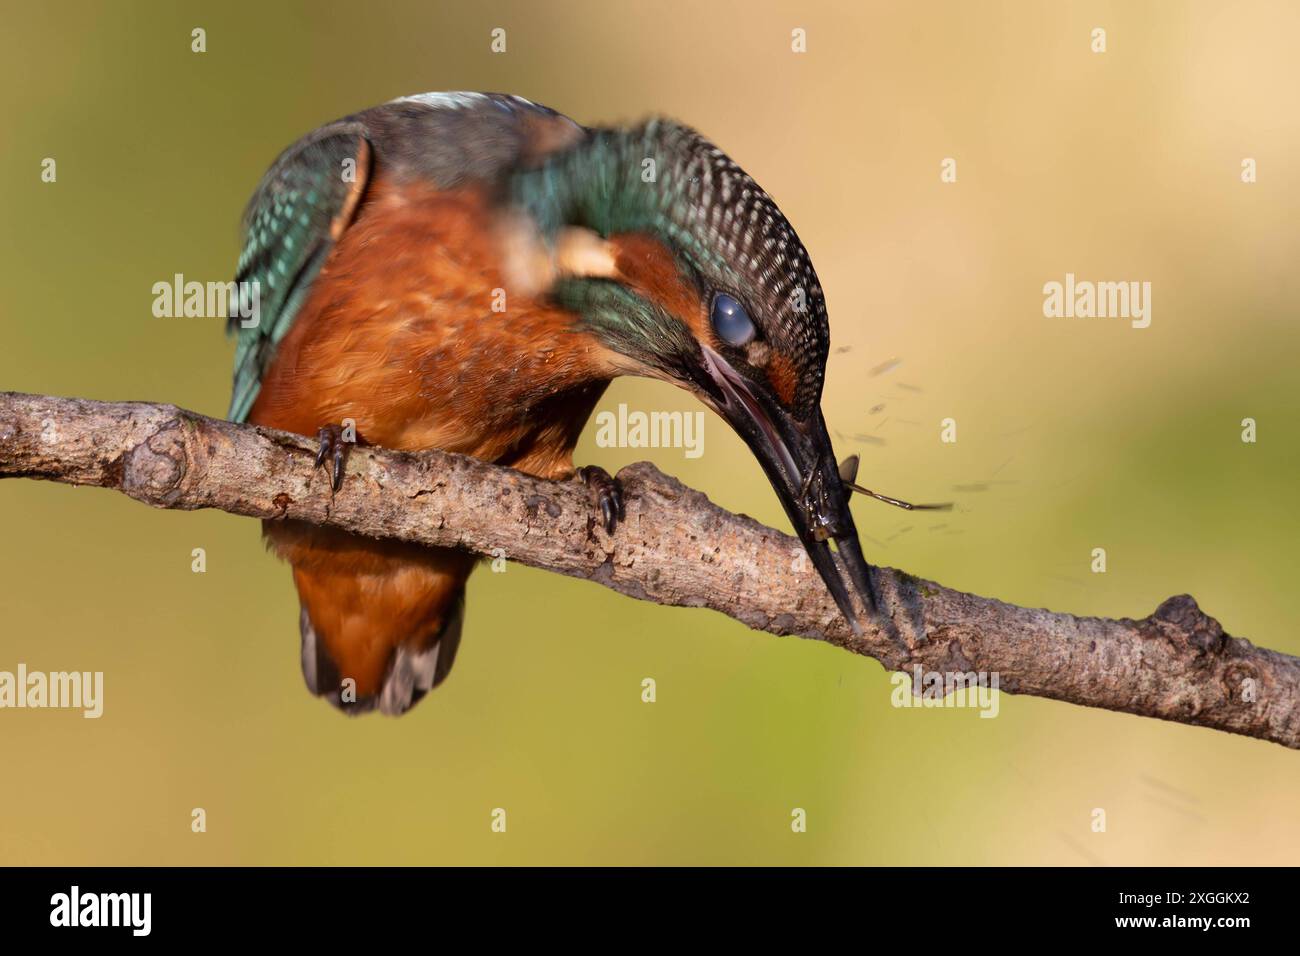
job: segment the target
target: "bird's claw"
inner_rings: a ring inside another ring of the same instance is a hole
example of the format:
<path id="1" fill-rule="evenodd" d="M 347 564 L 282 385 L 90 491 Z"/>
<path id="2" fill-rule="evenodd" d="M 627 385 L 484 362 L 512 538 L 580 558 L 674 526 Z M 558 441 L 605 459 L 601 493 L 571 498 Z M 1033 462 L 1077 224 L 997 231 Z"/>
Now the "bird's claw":
<path id="1" fill-rule="evenodd" d="M 346 461 L 353 442 L 346 440 L 342 426 L 330 424 L 318 428 L 318 439 L 320 446 L 315 461 L 315 467 L 319 468 L 329 462 L 329 469 L 332 491 L 338 491 L 342 486 Z"/>
<path id="2" fill-rule="evenodd" d="M 625 511 L 622 488 L 619 482 L 600 466 L 584 466 L 578 470 L 578 476 L 587 486 L 595 492 L 597 503 L 601 513 L 603 526 L 608 534 L 613 534 L 618 522 L 625 518 Z"/>

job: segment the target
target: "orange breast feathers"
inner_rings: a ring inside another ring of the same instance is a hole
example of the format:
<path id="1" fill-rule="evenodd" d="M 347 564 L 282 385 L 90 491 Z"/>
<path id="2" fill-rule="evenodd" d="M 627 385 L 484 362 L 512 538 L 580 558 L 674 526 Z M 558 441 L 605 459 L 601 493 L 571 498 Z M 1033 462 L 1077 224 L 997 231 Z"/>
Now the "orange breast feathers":
<path id="1" fill-rule="evenodd" d="M 543 473 L 566 468 L 564 450 L 538 447 L 567 441 L 569 452 L 602 389 L 614 373 L 613 358 L 592 336 L 574 330 L 572 315 L 545 302 L 543 293 L 507 281 L 501 222 L 477 188 L 440 192 L 429 187 L 391 184 L 377 177 L 353 225 L 339 239 L 288 334 L 280 344 L 249 417 L 252 422 L 312 436 L 320 426 L 352 419 L 363 442 L 403 449 L 441 448 L 504 463 L 533 463 Z M 558 416 L 580 416 L 576 425 L 556 420 Z"/>

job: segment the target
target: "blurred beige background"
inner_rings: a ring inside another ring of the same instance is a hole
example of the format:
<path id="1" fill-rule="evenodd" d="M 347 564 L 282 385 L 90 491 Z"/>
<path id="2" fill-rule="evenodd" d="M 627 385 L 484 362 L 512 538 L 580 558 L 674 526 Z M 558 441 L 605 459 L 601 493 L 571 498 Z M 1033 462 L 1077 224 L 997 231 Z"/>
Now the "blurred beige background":
<path id="1" fill-rule="evenodd" d="M 866 501 L 854 504 L 869 558 L 985 595 L 1082 614 L 1145 615 L 1171 593 L 1190 592 L 1235 635 L 1298 654 L 1297 262 L 1300 8 L 1292 3 L 393 3 L 6 3 L 0 57 L 5 149 L 0 154 L 0 388 L 96 398 L 166 400 L 219 416 L 226 408 L 232 347 L 217 320 L 152 318 L 150 286 L 179 272 L 207 281 L 233 274 L 239 213 L 262 172 L 282 147 L 317 124 L 401 94 L 450 88 L 513 91 L 593 124 L 665 112 L 699 127 L 766 186 L 801 233 L 826 288 L 834 340 L 824 404 L 841 452 L 860 451 L 870 486 L 916 500 L 955 499 L 954 514 L 916 517 Z M 461 658 L 449 683 L 403 719 L 345 719 L 307 694 L 298 671 L 297 603 L 287 569 L 263 552 L 256 523 L 218 513 L 158 513 L 106 492 L 10 480 L 0 484 L 0 668 L 104 670 L 106 715 L 96 722 L 58 711 L 1 711 L 0 862 L 53 864 L 342 863 L 1294 864 L 1300 847 L 1300 755 L 1256 740 L 1006 695 L 999 714 L 891 708 L 889 676 L 877 664 L 813 642 L 763 636 L 709 612 L 652 607 L 587 584 L 520 567 L 474 575 Z M 699 460 L 675 450 L 598 449 L 590 426 L 576 457 L 614 469 L 644 456 L 731 508 L 785 526 L 774 496 L 741 444 L 710 416 Z M 1065 276 L 1152 282 L 1152 324 L 1043 318 L 1042 285 Z M 684 392 L 623 380 L 601 406 L 697 410 Z M 1092 548 L 1107 548 L 1108 573 L 1089 573 Z M 507 53 L 489 53 L 489 30 L 507 29 Z M 939 443 L 939 421 L 957 420 L 958 443 Z M 791 833 L 791 807 L 808 810 L 808 833 Z M 640 703 L 642 678 L 658 680 L 658 703 Z M 206 808 L 208 833 L 190 833 L 192 807 Z M 489 832 L 494 807 L 508 810 L 508 833 Z M 58 183 L 40 182 L 42 158 L 57 159 Z M 1240 441 L 1242 418 L 1258 420 L 1258 443 Z M 958 182 L 939 182 L 944 157 L 957 159 Z M 207 549 L 207 573 L 190 572 L 192 548 Z M 1258 183 L 1240 182 L 1244 157 L 1258 161 Z M 807 53 L 790 52 L 791 29 L 807 30 Z M 1107 30 L 1107 52 L 1090 52 L 1092 28 Z M 207 53 L 190 52 L 193 28 L 207 30 Z M 1107 811 L 1107 833 L 1091 832 L 1092 809 Z"/>

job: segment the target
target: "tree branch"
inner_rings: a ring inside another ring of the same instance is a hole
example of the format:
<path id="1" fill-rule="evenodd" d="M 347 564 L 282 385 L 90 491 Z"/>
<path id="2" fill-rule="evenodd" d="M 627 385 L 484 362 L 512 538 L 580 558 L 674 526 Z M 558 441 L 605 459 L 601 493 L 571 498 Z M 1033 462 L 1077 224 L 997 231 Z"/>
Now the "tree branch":
<path id="1" fill-rule="evenodd" d="M 1170 598 L 1145 620 L 1086 618 L 1011 605 L 942 587 L 893 569 L 876 569 L 875 580 L 887 615 L 854 638 L 796 539 L 713 505 L 707 498 L 642 462 L 621 470 L 627 517 L 612 537 L 597 523 L 588 490 L 581 483 L 545 481 L 466 457 L 434 451 L 415 454 L 362 446 L 352 451 L 343 488 L 332 496 L 324 470 L 313 469 L 316 443 L 301 436 L 211 419 L 168 405 L 113 403 L 0 392 L 0 477 L 26 477 L 113 488 L 154 507 L 188 510 L 210 508 L 263 519 L 298 519 L 376 537 L 471 550 L 590 580 L 630 596 L 662 604 L 712 608 L 759 630 L 819 639 L 879 660 L 888 670 L 998 674 L 999 689 L 1238 733 L 1300 749 L 1300 660 L 1228 635 L 1186 595 Z"/>

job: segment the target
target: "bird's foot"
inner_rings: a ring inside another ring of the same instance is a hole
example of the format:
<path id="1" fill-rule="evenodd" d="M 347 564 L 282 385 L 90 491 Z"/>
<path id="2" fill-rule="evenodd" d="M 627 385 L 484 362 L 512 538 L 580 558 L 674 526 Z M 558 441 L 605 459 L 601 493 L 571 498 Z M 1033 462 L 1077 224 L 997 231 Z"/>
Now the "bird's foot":
<path id="1" fill-rule="evenodd" d="M 328 465 L 332 491 L 338 491 L 342 486 L 346 462 L 352 446 L 356 443 L 355 432 L 349 432 L 339 425 L 329 424 L 318 429 L 318 440 L 320 445 L 315 461 L 316 468 Z"/>
<path id="2" fill-rule="evenodd" d="M 625 512 L 622 488 L 619 482 L 601 467 L 588 465 L 578 469 L 578 476 L 595 494 L 597 504 L 600 510 L 603 525 L 607 533 L 613 534 L 618 522 L 624 519 Z"/>

